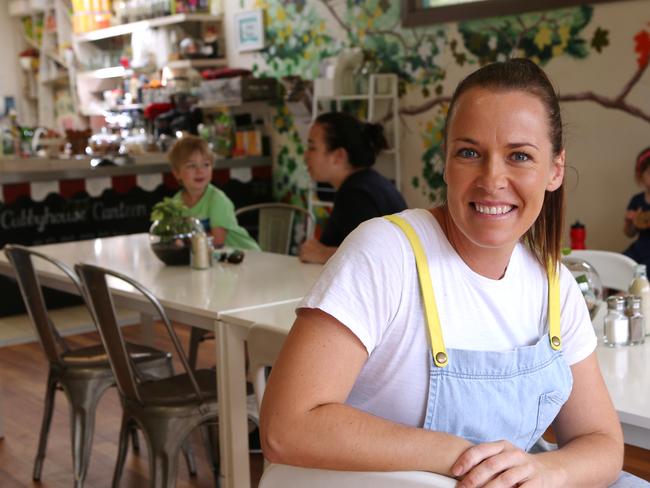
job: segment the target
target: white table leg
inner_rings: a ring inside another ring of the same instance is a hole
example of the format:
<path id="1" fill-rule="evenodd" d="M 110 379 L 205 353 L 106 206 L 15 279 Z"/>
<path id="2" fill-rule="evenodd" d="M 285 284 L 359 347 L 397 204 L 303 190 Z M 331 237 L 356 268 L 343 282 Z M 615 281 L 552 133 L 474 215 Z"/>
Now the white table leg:
<path id="1" fill-rule="evenodd" d="M 219 434 L 222 488 L 250 488 L 249 449 L 248 438 L 245 365 L 245 342 L 246 332 L 245 328 L 234 326 L 218 320 L 215 325 L 219 408 Z"/>
<path id="2" fill-rule="evenodd" d="M 140 337 L 144 345 L 153 346 L 154 342 L 153 317 L 152 315 L 147 313 L 141 312 L 140 315 Z"/>

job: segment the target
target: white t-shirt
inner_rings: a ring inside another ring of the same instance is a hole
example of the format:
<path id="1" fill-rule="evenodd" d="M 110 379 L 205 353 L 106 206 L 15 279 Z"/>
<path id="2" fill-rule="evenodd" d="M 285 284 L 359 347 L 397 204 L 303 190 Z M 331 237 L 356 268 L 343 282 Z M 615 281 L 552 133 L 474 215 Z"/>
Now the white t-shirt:
<path id="1" fill-rule="evenodd" d="M 347 400 L 348 404 L 381 417 L 412 426 L 421 426 L 424 420 L 428 387 L 429 344 L 414 256 L 409 241 L 397 226 L 380 217 L 365 222 L 349 235 L 326 265 L 319 279 L 300 304 L 298 308 L 317 308 L 333 316 L 352 331 L 366 347 L 369 356 Z M 428 210 L 416 209 L 400 213 L 414 227 L 426 252 L 445 346 L 454 349 L 505 351 L 536 343 L 547 330 L 547 274 L 528 250 L 521 243 L 515 247 L 505 274 L 499 281 L 481 276 L 470 269 L 451 246 L 435 218 Z M 562 265 L 560 275 L 562 352 L 567 363 L 571 365 L 587 357 L 596 347 L 596 338 L 582 294 L 570 272 Z"/>

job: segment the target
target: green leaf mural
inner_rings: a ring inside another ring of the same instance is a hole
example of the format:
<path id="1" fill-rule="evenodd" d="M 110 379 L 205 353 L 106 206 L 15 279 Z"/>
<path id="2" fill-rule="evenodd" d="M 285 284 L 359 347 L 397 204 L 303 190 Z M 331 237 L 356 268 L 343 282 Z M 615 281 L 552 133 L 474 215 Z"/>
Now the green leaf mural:
<path id="1" fill-rule="evenodd" d="M 297 75 L 307 78 L 316 78 L 319 74 L 320 64 L 323 59 L 337 54 L 341 48 L 341 42 L 331 37 L 327 31 L 325 20 L 319 16 L 314 7 L 303 2 L 289 2 L 273 0 L 258 2 L 258 6 L 264 9 L 266 18 L 265 29 L 266 42 L 267 46 L 262 53 L 267 68 L 262 69 L 258 66 L 255 74 L 279 77 L 293 75 Z"/>
<path id="2" fill-rule="evenodd" d="M 419 105 L 399 107 L 402 118 L 427 114 L 429 122 L 421 122 L 427 126 L 418 130 L 422 143 L 422 174 L 411 178 L 410 184 L 434 202 L 444 197 L 444 182 L 442 178 L 442 155 L 439 137 L 449 97 L 443 85 L 451 59 L 455 69 L 469 65 L 478 65 L 515 56 L 527 57 L 543 65 L 560 55 L 581 59 L 600 53 L 609 45 L 609 32 L 601 27 L 591 28 L 593 7 L 586 5 L 563 9 L 413 28 L 402 28 L 400 14 L 400 3 L 383 0 L 304 0 L 300 1 L 258 0 L 258 6 L 265 8 L 267 47 L 260 53 L 261 61 L 255 68 L 255 73 L 277 77 L 296 75 L 309 80 L 318 77 L 321 62 L 348 47 L 359 47 L 375 60 L 379 70 L 397 73 L 400 79 L 400 95 L 416 92 L 422 95 Z M 282 148 L 276 168 L 276 195 L 281 201 L 304 201 L 309 184 L 303 160 L 304 149 L 287 108 L 278 107 L 274 117 L 275 137 Z M 650 116 L 640 108 L 628 105 L 624 99 L 648 65 L 650 37 L 645 30 L 634 37 L 639 68 L 617 97 L 608 97 L 589 92 L 562 95 L 562 101 L 591 101 L 607 108 L 617 109 L 650 122 Z"/>
<path id="3" fill-rule="evenodd" d="M 294 204 L 306 207 L 309 184 L 309 179 L 304 162 L 304 149 L 290 112 L 284 103 L 274 104 L 273 124 L 275 145 L 280 148 L 274 167 L 274 182 L 273 193 L 276 200 Z"/>
<path id="4" fill-rule="evenodd" d="M 422 178 L 427 182 L 427 187 L 421 187 L 421 191 L 428 197 L 430 201 L 442 201 L 445 197 L 445 183 L 443 177 L 443 168 L 444 164 L 442 148 L 445 122 L 445 118 L 442 114 L 435 117 L 432 121 L 428 123 L 422 135 L 425 150 L 421 157 L 423 164 Z"/>
<path id="5" fill-rule="evenodd" d="M 592 7 L 583 6 L 575 8 L 556 10 L 540 13 L 467 21 L 458 23 L 458 29 L 463 37 L 465 48 L 478 59 L 480 65 L 510 57 L 526 57 L 544 65 L 552 58 L 566 53 L 574 57 L 583 58 L 588 55 L 587 41 L 580 36 L 592 17 Z"/>

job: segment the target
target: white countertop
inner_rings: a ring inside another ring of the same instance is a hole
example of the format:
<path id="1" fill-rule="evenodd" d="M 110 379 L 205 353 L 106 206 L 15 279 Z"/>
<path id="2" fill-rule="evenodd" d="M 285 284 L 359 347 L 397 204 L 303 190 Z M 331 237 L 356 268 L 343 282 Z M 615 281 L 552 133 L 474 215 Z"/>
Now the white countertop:
<path id="1" fill-rule="evenodd" d="M 49 181 L 61 179 L 88 178 L 137 174 L 146 174 L 166 172 L 170 172 L 170 165 L 164 153 L 148 153 L 134 156 L 132 163 L 123 165 L 90 167 L 90 157 L 64 159 L 50 158 L 30 158 L 12 159 L 0 158 L 0 184 L 6 184 L 37 181 Z M 272 165 L 272 161 L 270 157 L 261 156 L 224 159 L 216 159 L 214 169 L 240 168 Z"/>

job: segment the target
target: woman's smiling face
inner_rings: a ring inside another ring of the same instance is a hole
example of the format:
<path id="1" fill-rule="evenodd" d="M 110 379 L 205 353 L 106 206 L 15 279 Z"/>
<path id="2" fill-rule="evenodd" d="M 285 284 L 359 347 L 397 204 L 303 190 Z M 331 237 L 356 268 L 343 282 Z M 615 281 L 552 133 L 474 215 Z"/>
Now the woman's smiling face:
<path id="1" fill-rule="evenodd" d="M 553 191 L 560 186 L 564 172 L 564 152 L 557 156 L 553 155 L 547 109 L 540 99 L 530 93 L 517 90 L 471 88 L 458 98 L 447 129 L 445 175 L 447 186 L 447 205 L 452 224 L 449 239 L 462 256 L 464 250 L 492 248 L 511 249 L 535 222 L 541 210 L 546 191 Z"/>

